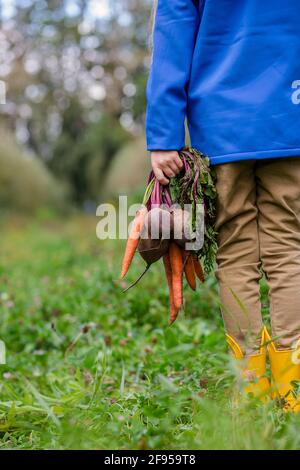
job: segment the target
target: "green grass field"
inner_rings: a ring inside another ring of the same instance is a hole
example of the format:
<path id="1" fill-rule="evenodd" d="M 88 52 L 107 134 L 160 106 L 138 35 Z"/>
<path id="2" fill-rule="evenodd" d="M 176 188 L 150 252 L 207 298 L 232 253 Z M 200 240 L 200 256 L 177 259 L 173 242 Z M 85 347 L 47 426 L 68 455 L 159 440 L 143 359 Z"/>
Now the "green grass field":
<path id="1" fill-rule="evenodd" d="M 123 295 L 118 276 L 124 242 L 101 242 L 95 237 L 96 219 L 79 217 L 68 221 L 50 220 L 42 222 L 29 222 L 18 218 L 2 221 L 0 240 L 0 281 L 1 339 L 6 343 L 7 365 L 0 365 L 0 448 L 5 449 L 295 449 L 300 447 L 300 416 L 285 414 L 272 403 L 262 405 L 242 398 L 234 388 L 235 374 L 234 366 L 227 354 L 222 325 L 219 314 L 217 291 L 214 280 L 210 279 L 194 293 L 186 292 L 186 307 L 178 322 L 168 328 L 167 292 L 161 264 L 156 264 L 136 288 Z M 142 268 L 142 261 L 135 260 L 127 282 L 133 281 Z"/>

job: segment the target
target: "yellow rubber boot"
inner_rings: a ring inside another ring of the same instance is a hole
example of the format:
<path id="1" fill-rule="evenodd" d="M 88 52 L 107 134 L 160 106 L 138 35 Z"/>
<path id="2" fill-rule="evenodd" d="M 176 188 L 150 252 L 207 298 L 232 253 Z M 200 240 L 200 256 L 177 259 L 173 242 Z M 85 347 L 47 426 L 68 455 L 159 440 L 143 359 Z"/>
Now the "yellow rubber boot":
<path id="1" fill-rule="evenodd" d="M 292 350 L 277 350 L 274 343 L 267 333 L 267 340 L 270 341 L 268 345 L 268 351 L 270 362 L 272 382 L 272 397 L 282 399 L 285 411 L 300 412 L 300 393 L 294 393 L 294 382 L 300 381 L 300 339 Z"/>
<path id="2" fill-rule="evenodd" d="M 250 394 L 265 401 L 267 399 L 267 395 L 270 389 L 270 384 L 269 380 L 266 376 L 266 348 L 265 344 L 266 338 L 266 331 L 264 328 L 262 335 L 261 345 L 258 353 L 250 356 L 245 356 L 237 342 L 229 335 L 226 335 L 227 342 L 231 349 L 235 358 L 238 362 L 242 377 L 245 383 L 244 390 L 246 394 Z"/>

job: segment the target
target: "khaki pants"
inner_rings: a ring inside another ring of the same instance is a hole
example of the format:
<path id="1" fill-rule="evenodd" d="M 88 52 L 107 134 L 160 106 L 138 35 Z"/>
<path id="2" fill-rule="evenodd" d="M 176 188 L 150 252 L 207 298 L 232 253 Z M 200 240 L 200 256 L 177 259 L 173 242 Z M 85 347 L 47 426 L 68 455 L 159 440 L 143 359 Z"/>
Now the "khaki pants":
<path id="1" fill-rule="evenodd" d="M 269 287 L 270 308 L 272 336 L 277 338 L 275 342 L 278 349 L 289 349 L 300 336 L 300 157 L 295 158 L 284 158 L 256 161 L 245 161 L 216 165 L 218 198 L 217 209 L 217 229 L 219 233 L 219 248 L 217 260 L 218 268 L 216 274 L 219 282 L 222 313 L 226 330 L 241 346 L 245 354 L 251 354 L 260 344 L 262 324 L 259 281 L 264 271 Z"/>

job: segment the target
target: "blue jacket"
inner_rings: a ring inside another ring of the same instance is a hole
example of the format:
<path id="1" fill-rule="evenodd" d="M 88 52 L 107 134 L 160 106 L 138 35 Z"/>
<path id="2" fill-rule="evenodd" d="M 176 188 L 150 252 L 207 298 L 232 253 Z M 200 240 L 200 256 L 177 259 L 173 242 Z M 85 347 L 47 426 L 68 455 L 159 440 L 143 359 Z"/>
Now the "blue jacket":
<path id="1" fill-rule="evenodd" d="M 300 0 L 158 0 L 154 33 L 154 45 L 152 63 L 147 89 L 148 104 L 146 120 L 147 150 L 179 150 L 184 146 L 185 136 L 184 121 L 186 117 L 192 146 L 209 155 L 213 164 L 250 159 L 260 159 L 300 155 Z"/>

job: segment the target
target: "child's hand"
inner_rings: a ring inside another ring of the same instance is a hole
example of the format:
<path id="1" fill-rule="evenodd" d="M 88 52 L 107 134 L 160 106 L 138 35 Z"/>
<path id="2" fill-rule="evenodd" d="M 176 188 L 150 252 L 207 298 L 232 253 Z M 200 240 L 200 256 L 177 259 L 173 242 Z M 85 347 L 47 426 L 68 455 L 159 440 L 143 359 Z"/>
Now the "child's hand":
<path id="1" fill-rule="evenodd" d="M 175 177 L 183 167 L 183 164 L 179 156 L 177 151 L 151 151 L 151 162 L 153 171 L 156 178 L 162 185 L 167 185 L 169 182 L 169 178 Z"/>

